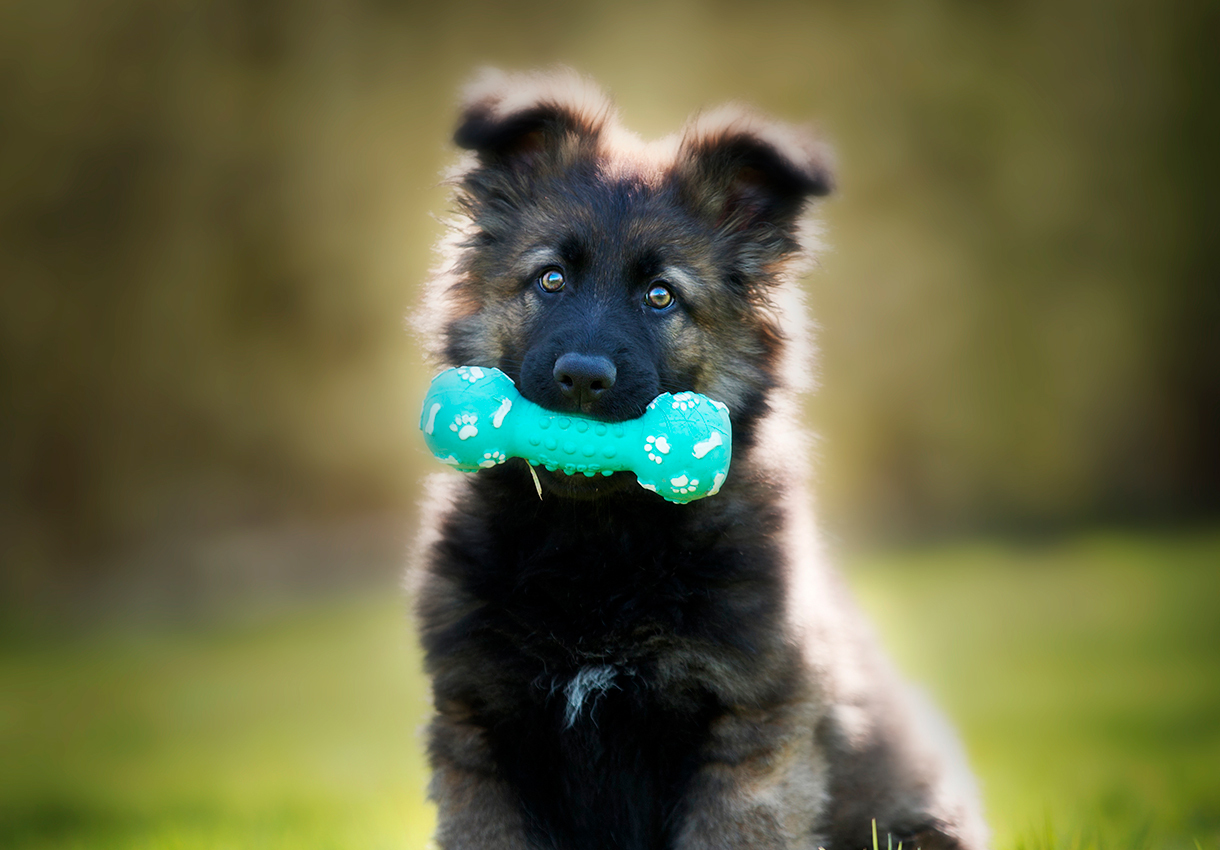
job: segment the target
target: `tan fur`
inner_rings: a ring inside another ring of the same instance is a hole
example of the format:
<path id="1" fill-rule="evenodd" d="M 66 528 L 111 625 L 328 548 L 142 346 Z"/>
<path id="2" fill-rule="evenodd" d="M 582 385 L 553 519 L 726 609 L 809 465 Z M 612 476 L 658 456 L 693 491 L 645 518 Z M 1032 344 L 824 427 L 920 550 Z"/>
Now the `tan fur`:
<path id="1" fill-rule="evenodd" d="M 681 246 L 696 260 L 667 274 L 698 309 L 699 321 L 681 315 L 665 327 L 666 347 L 697 390 L 737 408 L 773 373 L 779 374 L 753 448 L 738 458 L 722 493 L 700 509 L 728 547 L 757 534 L 740 506 L 783 493 L 778 505 L 784 611 L 773 642 L 745 653 L 714 642 L 660 633 L 635 635 L 635 651 L 656 661 L 656 700 L 682 701 L 695 685 L 731 708 L 715 720 L 678 814 L 673 850 L 812 850 L 846 834 L 856 838 L 871 819 L 922 830 L 917 843 L 925 846 L 981 850 L 988 840 L 975 789 L 955 744 L 892 671 L 825 557 L 816 534 L 803 459 L 810 455 L 809 439 L 800 428 L 800 392 L 812 384 L 807 322 L 797 281 L 815 253 L 817 229 L 805 219 L 793 231 L 762 234 L 745 252 L 747 293 L 730 293 L 706 245 Z M 761 140 L 813 180 L 828 180 L 829 155 L 812 134 L 768 121 L 738 106 L 699 115 L 673 136 L 648 144 L 619 126 L 614 108 L 598 90 L 570 72 L 509 76 L 489 71 L 468 89 L 464 115 L 500 120 L 541 104 L 558 110 L 558 126 L 516 143 L 533 165 L 529 172 L 490 173 L 499 190 L 529 194 L 528 180 L 543 180 L 591 157 L 606 177 L 654 186 L 676 178 L 693 207 L 712 217 L 756 177 L 748 169 L 733 171 L 717 166 L 716 152 L 740 138 Z M 515 335 L 537 304 L 520 296 L 517 281 L 548 261 L 545 247 L 528 246 L 489 258 L 467 248 L 477 236 L 508 225 L 507 215 L 526 216 L 525 229 L 546 227 L 542 212 L 487 210 L 467 195 L 445 242 L 418 321 L 436 365 L 493 365 L 514 354 Z M 439 697 L 431 734 L 435 772 L 431 790 L 441 812 L 437 841 L 445 850 L 522 850 L 531 847 L 512 791 L 498 775 L 483 731 L 470 723 L 470 706 Z M 478 604 L 431 564 L 436 538 L 426 540 L 416 588 L 422 616 L 437 630 L 457 624 Z M 504 671 L 474 653 L 449 657 L 434 671 L 434 691 L 444 695 L 463 682 L 484 683 L 486 699 L 495 700 Z M 462 479 L 429 497 L 438 508 L 424 526 L 433 528 L 469 509 L 470 483 Z M 451 177 L 455 186 L 492 168 L 470 153 Z M 642 219 L 614 238 L 645 240 L 653 223 Z M 767 687 L 770 682 L 796 683 L 793 696 L 776 703 Z M 476 364 L 448 363 L 445 344 L 474 353 Z M 599 647 L 580 647 L 589 662 L 600 662 Z M 742 224 L 731 212 L 721 225 L 728 231 Z"/>
<path id="2" fill-rule="evenodd" d="M 496 776 L 494 767 L 481 740 L 481 731 L 457 719 L 442 715 L 434 719 L 431 730 L 434 745 L 441 754 L 430 785 L 430 795 L 445 816 L 441 818 L 435 840 L 441 848 L 480 848 L 484 850 L 530 850 L 531 845 L 525 840 L 522 819 L 508 790 Z"/>

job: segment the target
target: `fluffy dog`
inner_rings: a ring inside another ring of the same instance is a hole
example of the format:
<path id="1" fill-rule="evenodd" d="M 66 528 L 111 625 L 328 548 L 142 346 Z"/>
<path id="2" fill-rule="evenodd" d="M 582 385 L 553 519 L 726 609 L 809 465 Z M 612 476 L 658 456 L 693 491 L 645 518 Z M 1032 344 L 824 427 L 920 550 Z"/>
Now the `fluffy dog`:
<path id="1" fill-rule="evenodd" d="M 735 107 L 704 114 L 671 138 L 647 144 L 622 129 L 605 97 L 571 72 L 513 76 L 489 72 L 468 91 L 454 140 L 469 153 L 451 176 L 459 215 L 443 248 L 443 266 L 430 282 L 421 320 L 436 364 L 496 366 L 512 377 L 525 397 L 546 407 L 614 421 L 637 417 L 661 391 L 695 390 L 727 404 L 733 423 L 733 465 L 719 495 L 678 506 L 638 487 L 631 472 L 593 478 L 532 469 L 521 459 L 434 486 L 415 578 L 419 618 L 436 713 L 429 730 L 433 798 L 439 807 L 438 845 L 447 850 L 505 850 L 861 848 L 871 843 L 871 826 L 912 848 L 979 848 L 986 840 L 970 778 L 948 736 L 929 731 L 918 702 L 891 673 L 818 549 L 801 469 L 805 456 L 795 397 L 806 371 L 802 312 L 794 281 L 810 252 L 807 202 L 832 188 L 826 153 L 806 134 Z"/>

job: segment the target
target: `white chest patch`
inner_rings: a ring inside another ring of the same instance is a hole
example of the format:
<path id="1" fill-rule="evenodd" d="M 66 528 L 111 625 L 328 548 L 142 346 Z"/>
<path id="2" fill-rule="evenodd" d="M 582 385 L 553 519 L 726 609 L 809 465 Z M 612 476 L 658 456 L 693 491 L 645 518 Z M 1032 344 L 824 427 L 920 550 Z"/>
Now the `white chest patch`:
<path id="1" fill-rule="evenodd" d="M 613 665 L 589 665 L 581 668 L 565 687 L 564 692 L 567 703 L 565 709 L 565 727 L 571 728 L 580 716 L 585 703 L 590 701 L 590 711 L 601 696 L 611 689 L 619 689 L 614 680 L 618 672 Z"/>

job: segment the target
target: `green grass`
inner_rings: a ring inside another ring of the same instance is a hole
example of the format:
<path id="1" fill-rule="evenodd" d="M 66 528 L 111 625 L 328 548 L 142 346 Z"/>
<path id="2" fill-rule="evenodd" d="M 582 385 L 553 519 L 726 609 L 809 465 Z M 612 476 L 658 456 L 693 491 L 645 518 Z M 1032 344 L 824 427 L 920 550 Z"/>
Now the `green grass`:
<path id="1" fill-rule="evenodd" d="M 1220 846 L 1220 554 L 1220 534 L 1173 537 L 1092 536 L 1050 546 L 1018 548 L 981 544 L 861 559 L 850 572 L 855 588 L 901 668 L 929 688 L 958 725 L 981 781 L 997 848 L 1193 847 L 1196 839 L 1209 848 Z"/>
<path id="2" fill-rule="evenodd" d="M 390 591 L 378 597 L 356 597 L 192 627 L 116 626 L 54 639 L 8 638 L 0 648 L 0 848 L 419 848 L 425 845 L 433 817 L 423 798 L 426 779 L 418 730 L 426 712 L 426 690 L 403 602 Z M 998 850 L 1220 847 L 1220 533 L 1172 536 L 1096 535 L 1039 547 L 967 544 L 855 558 L 848 574 L 899 666 L 926 685 L 959 726 L 982 783 Z"/>
<path id="3" fill-rule="evenodd" d="M 418 731 L 427 709 L 426 692 L 403 602 L 389 594 L 382 598 L 336 600 L 323 607 L 187 631 L 121 630 L 46 645 L 7 647 L 0 658 L 0 847 L 75 848 L 410 848 L 424 846 L 432 817 L 424 802 L 425 773 Z"/>

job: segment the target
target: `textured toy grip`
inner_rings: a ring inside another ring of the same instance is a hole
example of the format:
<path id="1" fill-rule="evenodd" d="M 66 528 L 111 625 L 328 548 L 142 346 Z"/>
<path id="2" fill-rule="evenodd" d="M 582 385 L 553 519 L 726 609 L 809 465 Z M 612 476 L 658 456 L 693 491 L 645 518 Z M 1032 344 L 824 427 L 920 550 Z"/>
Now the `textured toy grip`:
<path id="1" fill-rule="evenodd" d="M 640 484 L 671 502 L 684 503 L 717 493 L 727 474 L 731 458 L 731 427 L 726 406 L 699 394 L 687 392 L 657 396 L 640 418 L 621 422 L 605 422 L 584 416 L 552 412 L 522 397 L 509 377 L 496 368 L 470 367 L 450 368 L 436 377 L 424 401 L 420 425 L 429 448 L 438 459 L 466 472 L 501 464 L 511 457 L 525 458 L 530 464 L 570 474 L 609 475 L 617 471 L 634 471 Z"/>

